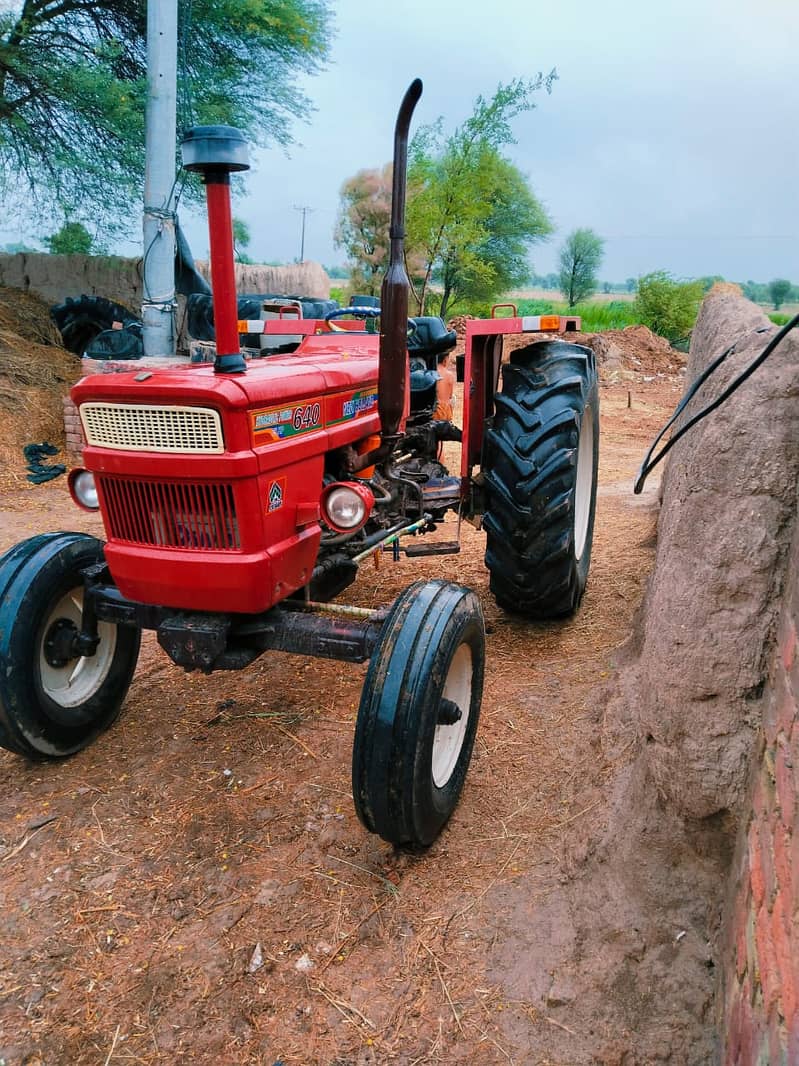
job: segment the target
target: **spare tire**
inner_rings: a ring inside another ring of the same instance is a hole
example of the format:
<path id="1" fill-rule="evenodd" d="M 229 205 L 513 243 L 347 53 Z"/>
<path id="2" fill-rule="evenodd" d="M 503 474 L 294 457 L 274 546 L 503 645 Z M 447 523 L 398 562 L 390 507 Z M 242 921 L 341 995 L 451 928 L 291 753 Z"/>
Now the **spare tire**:
<path id="1" fill-rule="evenodd" d="M 121 323 L 122 328 L 141 324 L 141 319 L 128 308 L 103 297 L 83 295 L 77 298 L 68 297 L 64 302 L 51 308 L 51 316 L 61 335 L 65 348 L 82 357 L 88 345 L 101 332 L 113 329 L 116 323 Z"/>

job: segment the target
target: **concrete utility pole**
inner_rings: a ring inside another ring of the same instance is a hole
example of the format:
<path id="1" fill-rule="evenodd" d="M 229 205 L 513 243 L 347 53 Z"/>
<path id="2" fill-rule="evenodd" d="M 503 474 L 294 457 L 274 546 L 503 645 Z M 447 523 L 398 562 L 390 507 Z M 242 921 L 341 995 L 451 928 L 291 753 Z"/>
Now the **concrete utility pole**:
<path id="1" fill-rule="evenodd" d="M 313 212 L 314 209 L 308 206 L 296 206 L 293 208 L 302 214 L 301 244 L 300 263 L 304 262 L 305 226 L 306 228 L 306 215 Z"/>
<path id="2" fill-rule="evenodd" d="M 171 200 L 175 178 L 177 48 L 177 0 L 147 0 L 147 58 L 148 86 L 145 147 L 146 157 L 143 228 L 144 244 L 142 321 L 144 356 L 170 356 L 175 354 L 174 320 L 175 314 L 174 263 L 175 257 L 175 223 Z"/>

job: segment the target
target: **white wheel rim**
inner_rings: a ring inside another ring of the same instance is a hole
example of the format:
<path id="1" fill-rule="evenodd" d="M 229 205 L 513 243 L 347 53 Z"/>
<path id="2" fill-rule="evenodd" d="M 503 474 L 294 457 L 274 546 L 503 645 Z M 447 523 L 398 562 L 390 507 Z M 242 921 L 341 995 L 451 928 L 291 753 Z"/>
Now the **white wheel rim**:
<path id="1" fill-rule="evenodd" d="M 592 410 L 587 405 L 582 416 L 578 449 L 575 491 L 575 520 L 574 524 L 575 554 L 577 560 L 581 560 L 586 544 L 591 508 L 593 484 L 593 467 L 594 433 Z"/>
<path id="2" fill-rule="evenodd" d="M 85 703 L 97 693 L 108 675 L 115 653 L 117 637 L 117 628 L 113 623 L 98 622 L 99 643 L 94 656 L 80 656 L 69 661 L 62 666 L 54 666 L 48 662 L 45 653 L 45 642 L 48 632 L 55 623 L 62 619 L 70 621 L 80 630 L 82 617 L 83 589 L 77 588 L 67 593 L 53 606 L 41 630 L 39 653 L 39 669 L 42 688 L 45 695 L 55 703 L 64 708 L 75 708 Z"/>
<path id="3" fill-rule="evenodd" d="M 432 756 L 432 775 L 435 786 L 442 789 L 449 781 L 458 762 L 467 732 L 471 706 L 473 666 L 471 646 L 464 642 L 459 646 L 451 663 L 442 694 L 442 699 L 450 700 L 458 706 L 461 711 L 460 719 L 451 725 L 437 724 L 434 737 Z"/>

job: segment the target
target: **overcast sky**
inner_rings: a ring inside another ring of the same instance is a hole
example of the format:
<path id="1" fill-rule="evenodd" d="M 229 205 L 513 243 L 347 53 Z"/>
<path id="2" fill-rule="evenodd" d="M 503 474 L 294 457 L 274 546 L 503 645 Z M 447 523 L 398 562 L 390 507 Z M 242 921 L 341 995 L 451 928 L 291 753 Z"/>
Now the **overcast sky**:
<path id="1" fill-rule="evenodd" d="M 335 32 L 328 69 L 302 84 L 316 108 L 308 125 L 295 124 L 296 142 L 287 155 L 279 148 L 256 153 L 246 195 L 234 208 L 253 233 L 250 254 L 257 260 L 292 260 L 300 255 L 301 214 L 294 208 L 308 206 L 304 257 L 330 264 L 344 261 L 331 242 L 342 182 L 361 168 L 379 166 L 390 159 L 394 117 L 404 90 L 416 75 L 424 79 L 424 93 L 415 115 L 414 128 L 443 116 L 448 131 L 468 116 L 477 95 L 491 96 L 499 82 L 557 68 L 559 76 L 551 95 L 536 93 L 536 109 L 515 119 L 516 144 L 507 149 L 558 227 L 550 242 L 532 249 L 532 265 L 539 274 L 555 269 L 558 245 L 573 227 L 589 226 L 606 239 L 602 278 L 619 281 L 661 268 L 683 277 L 717 273 L 734 280 L 787 277 L 799 283 L 799 151 L 797 147 L 799 0 L 602 0 L 567 0 L 545 5 L 523 0 L 497 0 L 479 5 L 468 0 L 332 0 Z M 196 256 L 208 253 L 204 221 L 198 217 L 183 219 Z"/>
<path id="2" fill-rule="evenodd" d="M 547 5 L 511 0 L 479 5 L 465 0 L 334 0 L 336 32 L 329 68 L 304 86 L 317 108 L 308 126 L 298 125 L 289 158 L 279 149 L 257 153 L 248 195 L 235 208 L 252 230 L 251 254 L 257 259 L 293 259 L 300 254 L 301 214 L 293 208 L 308 205 L 304 256 L 329 264 L 344 260 L 331 241 L 341 184 L 359 169 L 381 165 L 390 158 L 394 116 L 405 87 L 417 75 L 425 88 L 413 126 L 444 116 L 448 130 L 465 119 L 478 93 L 490 97 L 499 82 L 557 68 L 559 76 L 551 94 L 536 93 L 536 109 L 514 120 L 516 143 L 508 151 L 552 216 L 558 231 L 548 243 L 533 248 L 532 263 L 539 274 L 555 269 L 558 245 L 572 228 L 588 225 L 606 239 L 602 278 L 620 280 L 661 268 L 683 277 L 717 273 L 738 281 L 786 276 L 799 283 L 799 149 L 798 0 L 603 0 L 565 0 Z M 189 233 L 198 254 L 205 254 L 207 242 L 202 225 L 193 221 Z"/>

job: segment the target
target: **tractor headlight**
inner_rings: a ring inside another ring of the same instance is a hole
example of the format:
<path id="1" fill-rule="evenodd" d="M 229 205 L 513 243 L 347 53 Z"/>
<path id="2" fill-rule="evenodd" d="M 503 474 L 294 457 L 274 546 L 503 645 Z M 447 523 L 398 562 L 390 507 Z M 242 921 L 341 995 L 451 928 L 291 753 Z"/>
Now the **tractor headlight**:
<path id="1" fill-rule="evenodd" d="M 365 524 L 371 513 L 374 503 L 374 497 L 368 487 L 359 483 L 350 482 L 346 483 L 338 482 L 327 486 L 322 495 L 321 502 L 322 515 L 327 525 L 336 532 L 343 533 L 356 532 Z"/>
<path id="2" fill-rule="evenodd" d="M 68 478 L 68 485 L 71 497 L 80 508 L 90 511 L 95 511 L 99 509 L 99 502 L 97 488 L 93 474 L 85 469 L 78 468 L 71 471 Z"/>

